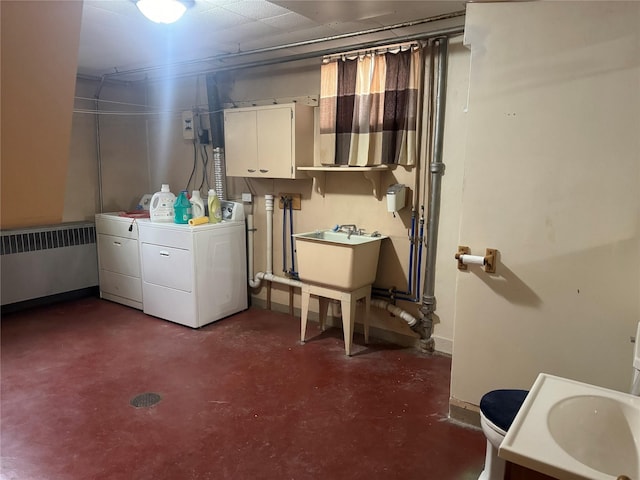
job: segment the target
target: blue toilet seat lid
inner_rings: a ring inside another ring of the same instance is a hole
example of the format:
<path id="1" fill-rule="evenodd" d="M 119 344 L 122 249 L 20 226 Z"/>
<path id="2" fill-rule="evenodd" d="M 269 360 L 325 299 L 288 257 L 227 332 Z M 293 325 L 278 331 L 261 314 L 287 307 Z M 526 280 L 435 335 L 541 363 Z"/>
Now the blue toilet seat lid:
<path id="1" fill-rule="evenodd" d="M 528 390 L 502 389 L 488 392 L 482 398 L 480 404 L 480 409 L 484 416 L 492 423 L 506 432 L 509 428 L 518 412 L 528 393 Z"/>

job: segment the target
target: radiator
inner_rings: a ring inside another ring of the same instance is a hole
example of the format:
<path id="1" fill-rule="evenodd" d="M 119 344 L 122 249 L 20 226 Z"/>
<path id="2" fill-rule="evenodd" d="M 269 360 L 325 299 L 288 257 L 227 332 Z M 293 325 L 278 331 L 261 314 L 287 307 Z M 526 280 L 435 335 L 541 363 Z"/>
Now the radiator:
<path id="1" fill-rule="evenodd" d="M 52 226 L 27 228 L 16 230 L 6 230 L 1 232 L 0 279 L 0 294 L 1 306 L 94 287 L 98 285 L 98 274 L 95 224 L 90 222 L 68 223 Z"/>

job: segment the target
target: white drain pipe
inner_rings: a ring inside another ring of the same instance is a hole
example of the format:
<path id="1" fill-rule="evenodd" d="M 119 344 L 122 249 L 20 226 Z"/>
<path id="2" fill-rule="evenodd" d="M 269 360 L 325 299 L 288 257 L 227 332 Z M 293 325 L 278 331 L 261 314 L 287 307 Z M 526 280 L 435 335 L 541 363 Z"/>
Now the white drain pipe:
<path id="1" fill-rule="evenodd" d="M 253 251 L 254 245 L 254 235 L 255 231 L 253 214 L 247 215 L 248 239 L 248 255 L 249 285 L 253 288 L 258 288 L 263 280 L 301 288 L 304 284 L 303 282 L 285 277 L 280 277 L 273 274 L 273 222 L 274 200 L 273 195 L 265 195 L 265 202 L 267 226 L 266 228 L 267 260 L 266 272 L 259 272 L 253 275 L 253 269 L 254 255 Z M 417 319 L 410 314 L 395 305 L 380 299 L 372 298 L 371 305 L 377 308 L 385 309 L 394 315 L 403 319 L 411 327 L 417 324 Z"/>
<path id="2" fill-rule="evenodd" d="M 253 222 L 253 215 L 248 215 L 247 219 L 248 233 L 249 231 L 248 242 L 249 284 L 251 288 L 258 288 L 263 280 L 301 288 L 304 284 L 303 282 L 285 277 L 280 277 L 273 274 L 273 222 L 274 196 L 267 194 L 265 198 L 266 218 L 267 222 L 266 233 L 267 236 L 266 241 L 266 272 L 258 272 L 253 277 L 253 258 L 254 234 L 255 230 Z"/>
<path id="3" fill-rule="evenodd" d="M 380 299 L 372 298 L 371 301 L 371 305 L 378 308 L 385 309 L 394 315 L 399 317 L 406 321 L 409 326 L 412 327 L 417 324 L 418 320 L 410 314 L 395 305 Z"/>

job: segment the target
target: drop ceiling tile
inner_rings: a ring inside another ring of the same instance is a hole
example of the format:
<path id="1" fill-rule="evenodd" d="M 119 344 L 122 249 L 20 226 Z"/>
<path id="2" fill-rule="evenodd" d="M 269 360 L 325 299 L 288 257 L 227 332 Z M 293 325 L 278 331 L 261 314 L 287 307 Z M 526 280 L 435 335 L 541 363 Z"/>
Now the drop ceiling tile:
<path id="1" fill-rule="evenodd" d="M 256 49 L 266 46 L 276 46 L 367 30 L 433 16 L 448 11 L 460 11 L 465 4 L 457 0 L 445 1 L 362 0 L 335 1 L 331 0 L 196 0 L 180 22 L 172 25 L 158 25 L 145 19 L 131 0 L 84 0 L 79 53 L 79 72 L 97 75 L 118 70 L 134 69 L 153 64 L 208 58 L 222 53 Z M 293 51 L 326 49 L 328 45 L 363 43 L 366 38 L 385 38 L 433 29 L 435 22 L 408 28 L 387 31 L 367 37 L 359 36 L 297 48 Z M 453 20 L 458 26 L 464 22 L 464 16 Z M 291 53 L 283 49 L 278 51 L 278 56 Z"/>
<path id="2" fill-rule="evenodd" d="M 239 44 L 242 46 L 247 42 L 253 40 L 262 40 L 265 44 L 269 43 L 268 39 L 270 35 L 277 34 L 278 30 L 261 22 L 255 21 L 236 26 L 235 28 L 219 31 L 220 38 L 224 38 L 224 43 L 232 43 Z"/>
<path id="3" fill-rule="evenodd" d="M 198 24 L 202 25 L 201 30 L 222 29 L 232 28 L 241 25 L 251 22 L 250 18 L 227 9 L 223 7 L 217 7 L 208 10 L 199 15 L 197 20 Z"/>
<path id="4" fill-rule="evenodd" d="M 282 15 L 267 18 L 262 20 L 262 22 L 275 28 L 289 32 L 309 29 L 318 26 L 316 22 L 293 12 L 289 12 Z"/>
<path id="5" fill-rule="evenodd" d="M 240 0 L 240 1 L 227 5 L 223 8 L 255 20 L 259 20 L 271 17 L 275 17 L 287 13 L 288 10 L 275 4 L 265 0 Z"/>

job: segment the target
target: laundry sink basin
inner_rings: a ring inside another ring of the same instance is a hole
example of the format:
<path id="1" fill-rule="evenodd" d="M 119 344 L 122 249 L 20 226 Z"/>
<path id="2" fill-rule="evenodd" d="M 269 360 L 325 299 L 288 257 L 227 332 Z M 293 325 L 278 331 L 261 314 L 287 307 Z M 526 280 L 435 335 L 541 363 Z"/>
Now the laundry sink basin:
<path id="1" fill-rule="evenodd" d="M 512 424 L 499 449 L 499 457 L 556 478 L 600 480 L 614 480 L 623 474 L 632 479 L 640 478 L 640 397 L 547 374 L 540 374 Z"/>
<path id="2" fill-rule="evenodd" d="M 298 275 L 303 282 L 325 285 L 329 287 L 347 291 L 351 291 L 373 283 L 375 279 L 381 241 L 387 236 L 372 236 L 368 234 L 359 235 L 329 230 L 316 230 L 316 231 L 297 234 L 293 235 L 295 239 Z"/>

